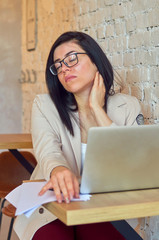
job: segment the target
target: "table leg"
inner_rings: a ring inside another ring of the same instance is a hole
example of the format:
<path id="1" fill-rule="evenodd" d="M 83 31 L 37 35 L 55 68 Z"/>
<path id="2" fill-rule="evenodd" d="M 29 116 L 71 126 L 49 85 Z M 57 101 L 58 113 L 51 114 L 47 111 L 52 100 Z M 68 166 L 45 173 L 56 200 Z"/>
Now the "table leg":
<path id="1" fill-rule="evenodd" d="M 9 149 L 9 150 L 14 156 L 23 166 L 23 167 L 27 169 L 27 171 L 31 174 L 33 172 L 34 168 L 24 157 L 17 149 Z"/>
<path id="2" fill-rule="evenodd" d="M 126 240 L 143 240 L 139 234 L 125 221 L 123 220 L 121 221 L 114 221 L 110 223 L 123 235 L 123 238 L 124 236 Z"/>

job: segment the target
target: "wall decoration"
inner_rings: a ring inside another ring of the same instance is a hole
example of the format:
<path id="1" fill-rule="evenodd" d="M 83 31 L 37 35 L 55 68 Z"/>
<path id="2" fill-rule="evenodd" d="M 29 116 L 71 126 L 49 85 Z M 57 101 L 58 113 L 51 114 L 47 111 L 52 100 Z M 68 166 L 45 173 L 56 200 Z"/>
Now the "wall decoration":
<path id="1" fill-rule="evenodd" d="M 35 50 L 36 46 L 36 0 L 26 0 L 26 35 L 27 49 L 28 51 Z"/>
<path id="2" fill-rule="evenodd" d="M 23 84 L 25 83 L 29 83 L 33 84 L 37 82 L 37 73 L 33 68 L 32 70 L 26 69 L 26 71 L 21 70 L 23 71 L 21 71 L 21 76 L 19 80 L 19 83 Z"/>

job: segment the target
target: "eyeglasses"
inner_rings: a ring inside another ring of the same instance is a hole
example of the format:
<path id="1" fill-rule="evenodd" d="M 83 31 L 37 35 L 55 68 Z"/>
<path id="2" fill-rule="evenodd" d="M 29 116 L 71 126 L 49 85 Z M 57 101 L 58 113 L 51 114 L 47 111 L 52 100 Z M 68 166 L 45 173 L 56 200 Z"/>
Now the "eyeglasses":
<path id="1" fill-rule="evenodd" d="M 62 64 L 63 62 L 66 66 L 70 68 L 74 66 L 78 63 L 79 59 L 78 61 L 78 56 L 76 55 L 81 54 L 88 54 L 86 53 L 82 52 L 84 53 L 73 53 L 67 56 L 62 60 L 58 62 L 56 62 L 50 66 L 50 70 L 53 75 L 57 75 L 62 72 Z"/>

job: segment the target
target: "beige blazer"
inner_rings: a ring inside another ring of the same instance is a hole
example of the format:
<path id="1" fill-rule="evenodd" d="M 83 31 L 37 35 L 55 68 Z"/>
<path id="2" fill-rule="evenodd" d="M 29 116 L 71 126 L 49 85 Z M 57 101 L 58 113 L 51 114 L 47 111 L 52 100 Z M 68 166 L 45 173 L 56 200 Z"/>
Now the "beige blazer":
<path id="1" fill-rule="evenodd" d="M 71 136 L 69 132 L 63 124 L 56 109 L 53 102 L 48 94 L 44 94 L 40 95 L 37 95 L 34 101 L 32 111 L 32 130 L 31 128 L 32 135 L 33 145 L 35 156 L 38 162 L 38 163 L 30 179 L 44 179 L 49 180 L 52 169 L 60 165 L 65 166 L 73 171 L 78 178 L 80 176 L 81 168 L 81 144 L 80 129 L 78 123 L 72 118 L 73 127 L 74 131 L 74 137 Z M 123 94 L 116 94 L 108 98 L 107 113 L 110 118 L 113 122 L 111 126 L 112 127 L 116 125 L 120 126 L 127 125 L 136 125 L 142 122 L 141 108 L 137 99 L 134 97 Z M 23 214 L 17 217 L 14 225 L 14 229 L 21 240 L 30 240 L 36 231 L 42 226 L 56 219 L 56 217 L 46 209 L 44 207 L 40 207 L 28 218 Z M 76 111 L 75 116 L 78 120 L 78 114 Z"/>

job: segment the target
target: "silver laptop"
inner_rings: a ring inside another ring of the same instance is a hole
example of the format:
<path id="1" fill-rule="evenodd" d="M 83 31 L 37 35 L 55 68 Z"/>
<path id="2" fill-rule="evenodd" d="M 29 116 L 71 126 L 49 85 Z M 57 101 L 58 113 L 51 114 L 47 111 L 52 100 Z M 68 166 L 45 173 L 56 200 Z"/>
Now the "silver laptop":
<path id="1" fill-rule="evenodd" d="M 120 191 L 151 188 L 159 188 L 159 125 L 147 125 L 143 126 L 139 126 L 107 127 L 94 127 L 89 129 L 86 153 L 82 175 L 80 190 L 81 193 L 94 193 L 105 192 Z"/>

